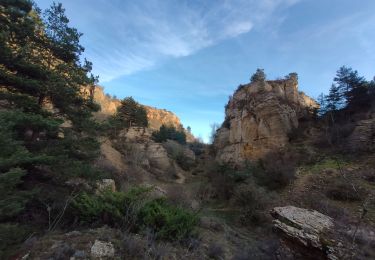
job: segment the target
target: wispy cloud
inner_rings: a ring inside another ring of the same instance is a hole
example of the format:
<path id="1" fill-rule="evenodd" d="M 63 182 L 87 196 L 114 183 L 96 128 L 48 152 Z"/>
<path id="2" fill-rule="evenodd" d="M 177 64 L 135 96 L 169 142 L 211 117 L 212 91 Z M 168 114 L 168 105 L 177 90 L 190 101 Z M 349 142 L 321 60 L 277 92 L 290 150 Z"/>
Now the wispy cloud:
<path id="1" fill-rule="evenodd" d="M 86 54 L 94 63 L 94 72 L 100 75 L 101 82 L 106 82 L 124 75 L 129 75 L 136 72 L 150 68 L 168 59 L 188 56 L 202 49 L 218 43 L 224 40 L 236 37 L 242 34 L 247 33 L 267 19 L 278 9 L 287 7 L 296 3 L 299 0 L 242 0 L 200 1 L 174 1 L 170 0 L 162 1 L 151 0 L 147 1 L 115 1 L 94 0 L 84 7 L 89 9 L 83 13 L 74 13 L 87 23 L 84 29 L 88 29 L 84 38 L 87 47 Z"/>

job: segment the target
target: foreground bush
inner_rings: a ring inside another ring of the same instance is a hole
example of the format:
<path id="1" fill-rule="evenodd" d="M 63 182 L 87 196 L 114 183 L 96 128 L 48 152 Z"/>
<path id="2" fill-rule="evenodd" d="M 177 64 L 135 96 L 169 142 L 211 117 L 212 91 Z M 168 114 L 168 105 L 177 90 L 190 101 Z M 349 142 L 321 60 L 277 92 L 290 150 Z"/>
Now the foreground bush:
<path id="1" fill-rule="evenodd" d="M 17 245 L 25 240 L 30 234 L 30 228 L 25 226 L 21 226 L 17 224 L 2 223 L 1 225 L 0 223 L 0 259 L 8 259 L 10 253 L 11 254 L 17 246 Z"/>
<path id="2" fill-rule="evenodd" d="M 84 192 L 74 199 L 72 206 L 75 215 L 79 217 L 80 222 L 84 224 L 107 224 L 111 226 L 126 228 L 134 228 L 136 221 L 136 217 L 145 200 L 146 194 L 150 189 L 144 188 L 135 188 L 126 193 L 122 192 L 115 192 L 107 191 L 100 194 L 89 194 Z"/>
<path id="3" fill-rule="evenodd" d="M 170 240 L 179 240 L 188 237 L 192 232 L 194 228 L 198 221 L 196 214 L 191 213 L 179 207 L 169 205 L 165 199 L 159 198 L 161 199 L 156 199 L 145 204 L 143 208 L 140 211 L 139 218 L 144 227 L 151 228 L 155 233 L 157 238 L 161 239 Z"/>
<path id="4" fill-rule="evenodd" d="M 198 219 L 196 215 L 185 210 L 179 207 L 174 206 L 170 204 L 164 199 L 156 199 L 150 200 L 146 195 L 150 189 L 146 188 L 136 188 L 127 193 L 121 192 L 112 192 L 108 191 L 98 195 L 83 193 L 78 196 L 73 202 L 72 207 L 75 215 L 79 217 L 80 221 L 84 224 L 99 225 L 105 224 L 133 231 L 145 230 L 149 230 L 153 231 L 158 239 L 173 240 L 180 240 L 190 235 L 197 223 Z"/>

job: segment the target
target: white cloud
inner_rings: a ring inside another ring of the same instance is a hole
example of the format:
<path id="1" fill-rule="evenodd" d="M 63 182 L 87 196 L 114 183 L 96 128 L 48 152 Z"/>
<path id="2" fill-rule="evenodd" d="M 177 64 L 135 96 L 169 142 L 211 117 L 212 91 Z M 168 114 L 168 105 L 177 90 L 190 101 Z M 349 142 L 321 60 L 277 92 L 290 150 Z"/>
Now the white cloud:
<path id="1" fill-rule="evenodd" d="M 236 37 L 242 34 L 247 33 L 253 28 L 269 18 L 279 8 L 284 8 L 296 4 L 297 0 L 238 0 L 204 1 L 195 5 L 193 1 L 174 1 L 170 0 L 162 1 L 153 0 L 147 1 L 106 1 L 98 0 L 97 4 L 84 5 L 88 10 L 83 13 L 76 13 L 78 23 L 84 19 L 84 29 L 95 28 L 95 32 L 90 29 L 85 34 L 86 55 L 94 62 L 94 73 L 99 74 L 102 82 L 109 81 L 118 77 L 131 74 L 151 67 L 167 59 L 188 56 L 199 50 L 213 45 L 223 40 Z M 73 3 L 69 8 L 77 8 Z"/>

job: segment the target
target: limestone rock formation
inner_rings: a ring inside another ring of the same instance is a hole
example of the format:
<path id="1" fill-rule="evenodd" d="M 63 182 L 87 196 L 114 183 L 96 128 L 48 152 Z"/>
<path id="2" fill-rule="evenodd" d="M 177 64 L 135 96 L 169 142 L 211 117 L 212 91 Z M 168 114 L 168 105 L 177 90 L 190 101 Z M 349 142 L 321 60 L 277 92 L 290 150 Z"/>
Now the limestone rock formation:
<path id="1" fill-rule="evenodd" d="M 295 242 L 306 248 L 317 250 L 323 254 L 325 254 L 328 259 L 337 259 L 337 249 L 333 247 L 335 246 L 333 240 L 328 242 L 329 239 L 324 236 L 324 233 L 331 231 L 334 227 L 333 219 L 314 210 L 310 210 L 291 206 L 287 206 L 283 207 L 276 207 L 271 211 L 271 215 L 275 218 L 274 222 L 274 228 L 290 241 Z"/>
<path id="2" fill-rule="evenodd" d="M 164 148 L 162 144 L 154 142 L 151 138 L 151 132 L 148 128 L 138 127 L 132 127 L 122 130 L 119 136 L 128 148 L 128 157 L 130 157 L 133 163 L 144 166 L 147 168 L 151 167 L 158 170 L 163 171 L 167 171 L 171 166 L 171 162 L 168 156 L 167 152 Z"/>
<path id="3" fill-rule="evenodd" d="M 371 152 L 375 151 L 375 113 L 373 113 L 370 117 L 369 119 L 361 120 L 357 122 L 353 131 L 345 143 L 347 148 L 348 148 L 353 151 L 358 151 Z"/>
<path id="4" fill-rule="evenodd" d="M 127 167 L 124 161 L 123 155 L 120 152 L 113 148 L 113 145 L 110 140 L 106 139 L 107 140 L 101 140 L 101 148 L 100 146 L 101 154 L 101 158 L 105 163 L 110 165 L 114 167 L 119 173 L 121 173 L 125 171 Z"/>
<path id="5" fill-rule="evenodd" d="M 146 110 L 149 124 L 149 128 L 153 131 L 159 129 L 162 124 L 166 125 L 173 126 L 177 129 L 182 129 L 185 131 L 188 142 L 195 142 L 195 137 L 190 133 L 183 128 L 179 118 L 173 113 L 167 110 L 163 109 L 159 109 L 154 107 L 148 106 L 144 106 Z M 93 115 L 99 120 L 104 120 L 109 116 L 114 114 L 121 103 L 118 99 L 114 98 L 109 95 L 104 93 L 104 89 L 100 86 L 96 86 L 93 95 L 94 100 L 101 106 L 101 110 Z M 87 89 L 86 92 L 90 90 Z"/>
<path id="6" fill-rule="evenodd" d="M 260 82 L 256 82 L 245 85 L 241 85 L 230 99 L 225 110 L 226 116 L 221 128 L 217 131 L 214 142 L 217 153 L 216 159 L 221 162 L 236 164 L 240 164 L 247 160 L 256 160 L 260 158 L 270 151 L 284 146 L 289 142 L 288 134 L 294 129 L 298 127 L 300 118 L 308 116 L 314 108 L 318 108 L 318 104 L 303 93 L 298 91 L 298 81 L 291 79 L 279 80 Z"/>

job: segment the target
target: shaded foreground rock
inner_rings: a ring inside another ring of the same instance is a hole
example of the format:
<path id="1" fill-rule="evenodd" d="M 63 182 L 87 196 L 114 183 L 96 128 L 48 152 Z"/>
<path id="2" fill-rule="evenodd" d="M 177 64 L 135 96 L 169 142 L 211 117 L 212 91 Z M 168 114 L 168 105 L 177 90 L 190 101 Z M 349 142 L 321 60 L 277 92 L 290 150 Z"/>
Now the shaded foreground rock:
<path id="1" fill-rule="evenodd" d="M 108 257 L 106 258 L 114 257 L 115 251 L 113 244 L 110 242 L 104 242 L 99 240 L 95 240 L 95 242 L 91 248 L 91 256 L 94 258 L 99 258 Z"/>
<path id="2" fill-rule="evenodd" d="M 334 223 L 332 218 L 318 212 L 318 211 L 294 207 L 295 206 L 287 206 L 283 207 L 276 207 L 271 211 L 271 215 L 276 219 L 273 222 L 275 230 L 281 234 L 287 241 L 289 245 L 297 244 L 296 247 L 303 247 L 304 251 L 301 255 L 316 255 L 317 259 L 321 258 L 334 259 L 339 259 L 338 255 L 340 255 L 338 247 L 333 239 L 329 238 L 328 233 L 333 232 L 334 227 Z"/>

